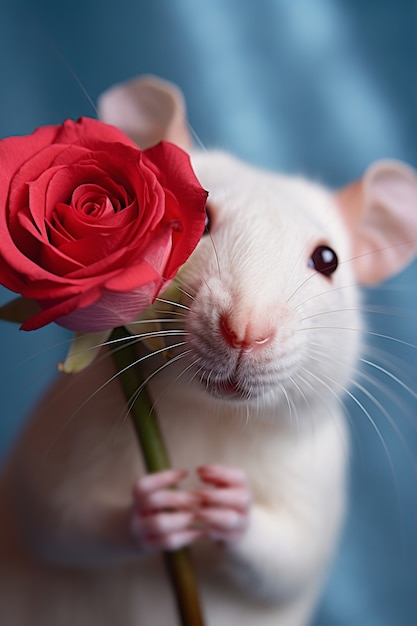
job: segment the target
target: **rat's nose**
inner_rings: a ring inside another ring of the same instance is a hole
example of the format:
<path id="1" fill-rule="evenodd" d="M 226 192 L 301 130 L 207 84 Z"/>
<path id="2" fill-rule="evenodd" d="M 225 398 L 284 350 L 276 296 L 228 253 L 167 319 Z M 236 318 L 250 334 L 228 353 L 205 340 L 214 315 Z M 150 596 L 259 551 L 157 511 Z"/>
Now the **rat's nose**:
<path id="1" fill-rule="evenodd" d="M 267 330 L 259 324 L 254 323 L 250 321 L 243 326 L 237 323 L 230 314 L 225 314 L 219 317 L 219 324 L 222 336 L 226 342 L 230 347 L 248 352 L 258 348 L 261 348 L 269 343 L 273 337 L 273 331 Z"/>

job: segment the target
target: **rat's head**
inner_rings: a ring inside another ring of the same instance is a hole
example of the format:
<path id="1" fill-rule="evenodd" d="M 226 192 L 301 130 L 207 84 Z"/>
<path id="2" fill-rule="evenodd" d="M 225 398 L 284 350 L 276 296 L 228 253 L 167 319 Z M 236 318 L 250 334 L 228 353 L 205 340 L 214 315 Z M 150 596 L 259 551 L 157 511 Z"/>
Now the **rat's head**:
<path id="1" fill-rule="evenodd" d="M 186 323 L 193 358 L 201 380 L 211 394 L 233 401 L 276 402 L 278 398 L 285 402 L 302 393 L 301 401 L 316 393 L 318 382 L 337 393 L 346 383 L 358 350 L 360 322 L 357 313 L 357 293 L 352 269 L 350 244 L 332 195 L 321 187 L 301 179 L 284 177 L 264 172 L 248 166 L 225 154 L 209 152 L 194 155 L 193 162 L 198 177 L 209 193 L 207 232 L 181 273 L 184 289 L 194 297 L 187 303 L 190 307 Z"/>
<path id="2" fill-rule="evenodd" d="M 361 326 L 357 285 L 377 283 L 397 272 L 411 260 L 417 248 L 416 175 L 411 168 L 396 162 L 380 162 L 371 167 L 359 181 L 336 194 L 303 179 L 275 175 L 250 167 L 223 153 L 207 151 L 193 154 L 192 159 L 197 176 L 209 193 L 207 232 L 180 274 L 182 305 L 188 307 L 185 322 L 194 377 L 209 393 L 228 402 L 283 403 L 286 407 L 337 396 L 346 387 L 354 369 L 361 341 Z M 154 78 L 144 78 L 112 89 L 100 100 L 100 112 L 104 120 L 118 125 L 145 147 L 159 138 L 171 140 L 190 151 L 191 141 L 187 127 L 182 96 L 174 86 Z"/>

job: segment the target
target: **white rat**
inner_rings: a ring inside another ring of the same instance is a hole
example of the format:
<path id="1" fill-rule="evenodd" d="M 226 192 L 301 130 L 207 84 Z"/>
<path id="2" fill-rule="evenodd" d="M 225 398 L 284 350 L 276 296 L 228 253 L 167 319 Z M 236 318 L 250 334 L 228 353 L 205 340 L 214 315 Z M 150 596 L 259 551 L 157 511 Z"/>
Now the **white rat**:
<path id="1" fill-rule="evenodd" d="M 148 381 L 174 469 L 145 476 L 132 424 L 125 417 L 124 399 L 114 374 L 110 357 L 101 355 L 88 369 L 72 377 L 62 376 L 37 408 L 5 468 L 0 485 L 0 624 L 7 626 L 169 626 L 177 623 L 176 611 L 159 553 L 163 550 L 190 545 L 196 566 L 206 626 L 302 626 L 309 622 L 338 539 L 345 508 L 345 486 L 349 439 L 340 399 L 353 376 L 361 346 L 360 302 L 357 284 L 374 284 L 401 270 L 413 257 L 417 249 L 416 174 L 410 167 L 391 161 L 373 165 L 359 182 L 336 194 L 307 180 L 262 172 L 221 152 L 193 152 L 193 164 L 199 180 L 209 192 L 208 231 L 180 274 L 179 302 L 165 328 L 179 332 L 166 338 L 166 345 L 185 344 L 171 350 L 170 363 L 151 357 L 145 362 L 149 372 L 161 370 Z M 182 97 L 173 85 L 147 77 L 109 91 L 99 103 L 102 119 L 119 125 L 145 147 L 159 138 L 171 139 L 190 149 Z"/>

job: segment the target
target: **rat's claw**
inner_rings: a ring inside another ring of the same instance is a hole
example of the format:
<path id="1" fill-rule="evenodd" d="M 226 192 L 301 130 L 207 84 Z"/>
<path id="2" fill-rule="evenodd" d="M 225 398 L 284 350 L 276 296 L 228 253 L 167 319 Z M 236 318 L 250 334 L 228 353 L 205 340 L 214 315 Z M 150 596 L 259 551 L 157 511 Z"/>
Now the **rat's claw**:
<path id="1" fill-rule="evenodd" d="M 251 506 L 252 498 L 249 489 L 245 487 L 236 487 L 228 488 L 222 488 L 198 490 L 194 492 L 195 495 L 203 506 L 208 507 L 222 507 L 231 508 L 243 513 L 247 512 Z"/>
<path id="2" fill-rule="evenodd" d="M 246 487 L 247 483 L 246 476 L 243 470 L 239 468 L 217 464 L 207 465 L 199 467 L 197 471 L 202 481 L 218 487 L 222 486 L 233 487 Z"/>
<path id="3" fill-rule="evenodd" d="M 244 472 L 238 468 L 219 465 L 211 465 L 198 468 L 198 473 L 202 481 L 211 486 L 206 489 L 202 489 L 195 492 L 200 502 L 197 518 L 206 525 L 206 533 L 213 539 L 230 543 L 238 541 L 245 533 L 248 527 L 252 497 Z"/>
<path id="4" fill-rule="evenodd" d="M 158 490 L 175 486 L 179 482 L 186 477 L 188 472 L 184 470 L 169 469 L 158 472 L 142 476 L 137 482 L 134 487 L 134 494 L 136 498 L 141 499 L 145 497 L 149 494 Z"/>
<path id="5" fill-rule="evenodd" d="M 145 552 L 151 552 L 155 550 L 171 550 L 187 545 L 201 535 L 201 532 L 196 529 L 191 527 L 195 519 L 194 513 L 178 512 L 172 512 L 170 513 L 161 513 L 149 515 L 135 515 L 132 520 L 131 527 L 132 533 L 141 549 Z"/>
<path id="6" fill-rule="evenodd" d="M 199 500 L 195 494 L 189 492 L 177 490 L 161 489 L 160 491 L 156 491 L 149 494 L 144 498 L 136 500 L 138 505 L 143 515 L 144 514 L 166 510 L 192 510 L 197 507 Z"/>
<path id="7" fill-rule="evenodd" d="M 202 533 L 193 527 L 195 520 L 195 513 L 199 500 L 197 496 L 189 492 L 173 489 L 187 474 L 184 470 L 169 470 L 143 476 L 137 482 L 133 489 L 134 503 L 133 514 L 131 520 L 131 532 L 139 548 L 145 552 L 157 550 L 170 550 L 187 545 L 196 539 Z"/>

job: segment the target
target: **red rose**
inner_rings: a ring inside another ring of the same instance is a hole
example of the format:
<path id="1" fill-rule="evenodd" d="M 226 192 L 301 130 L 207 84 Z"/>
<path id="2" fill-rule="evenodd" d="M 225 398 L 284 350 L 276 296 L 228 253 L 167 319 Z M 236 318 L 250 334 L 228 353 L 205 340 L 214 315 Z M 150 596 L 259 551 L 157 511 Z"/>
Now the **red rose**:
<path id="1" fill-rule="evenodd" d="M 37 302 L 42 310 L 23 324 L 25 330 L 36 329 L 52 321 L 71 329 L 81 331 L 105 330 L 131 321 L 152 302 L 193 251 L 204 230 L 206 194 L 196 179 L 187 154 L 175 145 L 163 142 L 143 152 L 117 128 L 89 118 L 81 118 L 78 122 L 66 121 L 63 125 L 42 127 L 29 136 L 6 138 L 0 142 L 0 282 L 9 289 Z"/>

